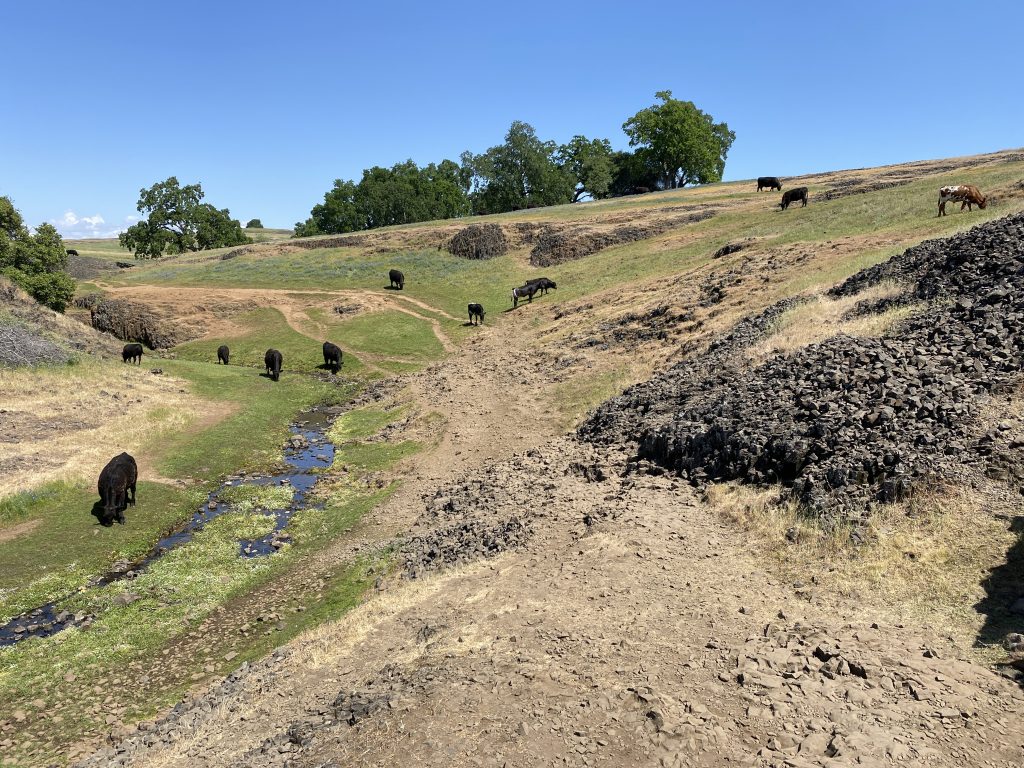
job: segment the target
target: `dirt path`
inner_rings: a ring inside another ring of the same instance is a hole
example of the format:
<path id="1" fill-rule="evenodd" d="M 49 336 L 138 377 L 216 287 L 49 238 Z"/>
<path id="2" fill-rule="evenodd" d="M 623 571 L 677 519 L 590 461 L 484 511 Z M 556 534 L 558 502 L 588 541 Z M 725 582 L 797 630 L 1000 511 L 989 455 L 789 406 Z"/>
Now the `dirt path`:
<path id="1" fill-rule="evenodd" d="M 231 319 L 235 314 L 257 308 L 269 307 L 279 310 L 289 326 L 298 333 L 320 339 L 327 337 L 326 327 L 307 313 L 312 306 L 328 310 L 340 300 L 358 305 L 361 311 L 397 311 L 428 323 L 446 353 L 454 351 L 456 346 L 446 334 L 437 316 L 456 322 L 462 321 L 443 310 L 408 296 L 392 293 L 361 290 L 322 290 L 231 288 L 199 288 L 172 286 L 139 285 L 122 287 L 97 283 L 113 297 L 121 295 L 136 302 L 163 309 L 171 316 L 183 315 L 200 322 L 204 330 L 203 336 L 233 336 L 243 331 Z M 371 362 L 368 367 L 381 370 Z"/>

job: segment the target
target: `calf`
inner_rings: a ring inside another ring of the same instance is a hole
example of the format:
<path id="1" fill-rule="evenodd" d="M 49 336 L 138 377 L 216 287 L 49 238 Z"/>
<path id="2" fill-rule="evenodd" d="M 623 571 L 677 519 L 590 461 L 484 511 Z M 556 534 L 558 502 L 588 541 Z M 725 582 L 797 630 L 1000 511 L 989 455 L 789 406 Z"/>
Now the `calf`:
<path id="1" fill-rule="evenodd" d="M 946 203 L 950 200 L 961 202 L 961 212 L 966 207 L 970 212 L 974 203 L 981 209 L 986 209 L 987 199 L 976 186 L 972 185 L 941 186 L 939 193 L 938 210 L 937 216 L 946 215 L 945 208 Z"/>
<path id="2" fill-rule="evenodd" d="M 129 505 L 135 506 L 136 500 L 137 464 L 133 457 L 126 453 L 122 453 L 110 460 L 100 473 L 98 484 L 98 490 L 103 510 L 98 516 L 102 525 L 109 527 L 115 522 L 125 524 L 124 511 Z"/>
<path id="3" fill-rule="evenodd" d="M 396 269 L 392 269 L 389 271 L 390 287 L 393 288 L 397 286 L 398 291 L 404 289 L 404 274 L 400 271 Z"/>
<path id="4" fill-rule="evenodd" d="M 123 363 L 134 362 L 137 364 L 141 364 L 141 360 L 143 353 L 143 348 L 142 344 L 136 343 L 129 343 L 124 346 L 122 353 Z"/>
<path id="5" fill-rule="evenodd" d="M 528 303 L 532 303 L 532 297 L 539 290 L 536 284 L 529 284 L 519 287 L 513 288 L 512 293 L 513 308 L 517 308 L 519 299 L 525 297 L 528 299 Z"/>
<path id="6" fill-rule="evenodd" d="M 221 345 L 217 351 L 218 364 L 229 365 L 229 347 L 226 345 Z"/>
<path id="7" fill-rule="evenodd" d="M 324 364 L 332 369 L 335 374 L 342 365 L 343 354 L 341 349 L 336 345 L 326 340 L 323 344 L 323 350 Z"/>
<path id="8" fill-rule="evenodd" d="M 66 255 L 70 257 L 71 256 L 72 256 L 76 257 L 80 255 L 76 249 L 67 249 L 66 251 Z"/>
<path id="9" fill-rule="evenodd" d="M 759 192 L 766 188 L 770 190 L 776 190 L 781 191 L 782 187 L 781 180 L 777 177 L 758 177 L 757 182 L 757 191 Z"/>
<path id="10" fill-rule="evenodd" d="M 468 308 L 469 320 L 470 324 L 476 325 L 478 320 L 480 324 L 483 324 L 485 312 L 482 305 L 478 303 L 469 303 Z"/>
<path id="11" fill-rule="evenodd" d="M 786 210 L 790 204 L 802 199 L 802 207 L 806 207 L 808 198 L 808 187 L 798 187 L 784 192 L 780 205 L 782 210 Z"/>
<path id="12" fill-rule="evenodd" d="M 267 375 L 275 382 L 279 380 L 282 366 L 282 356 L 281 352 L 272 348 L 265 353 L 265 364 Z"/>
<path id="13" fill-rule="evenodd" d="M 548 289 L 557 289 L 556 282 L 544 277 L 536 278 L 527 281 L 525 285 L 536 285 L 542 294 L 547 294 Z"/>

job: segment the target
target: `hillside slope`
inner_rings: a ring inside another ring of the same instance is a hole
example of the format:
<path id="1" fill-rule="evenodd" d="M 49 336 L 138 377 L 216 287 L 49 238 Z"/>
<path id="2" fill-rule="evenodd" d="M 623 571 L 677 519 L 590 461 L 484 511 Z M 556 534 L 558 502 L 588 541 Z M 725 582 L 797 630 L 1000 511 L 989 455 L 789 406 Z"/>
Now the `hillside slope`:
<path id="1" fill-rule="evenodd" d="M 93 386 L 159 384 L 181 400 L 146 412 L 161 432 L 132 443 L 147 483 L 127 526 L 93 532 L 81 523 L 99 464 L 81 460 L 61 487 L 16 497 L 14 528 L 0 521 L 0 566 L 0 609 L 70 586 L 86 625 L 0 650 L 0 748 L 23 765 L 76 760 L 83 765 L 794 765 L 1017 765 L 1023 753 L 1012 723 L 1024 709 L 1014 658 L 1000 644 L 1013 628 L 1022 560 L 1015 463 L 1001 461 L 1024 429 L 1015 376 L 1014 294 L 968 301 L 1012 279 L 1014 223 L 1024 209 L 1024 154 L 1005 153 L 785 179 L 811 187 L 810 205 L 780 212 L 777 198 L 740 182 L 499 216 L 193 254 L 104 273 L 83 290 L 137 305 L 192 339 L 155 354 L 163 374 L 99 364 L 89 369 Z M 317 471 L 313 506 L 292 510 L 286 543 L 263 560 L 245 558 L 243 544 L 265 530 L 261 488 L 295 440 L 287 427 L 310 404 L 328 420 L 334 460 Z M 150 546 L 153 527 L 222 506 L 212 495 L 229 489 L 245 502 L 150 569 L 102 588 L 89 588 L 90 570 Z M 973 182 L 992 195 L 987 209 L 935 217 L 938 185 Z M 835 478 L 844 458 L 872 460 L 856 493 L 819 496 L 820 477 Z M 487 259 L 468 258 L 451 240 L 476 224 L 489 224 Z M 558 287 L 512 309 L 508 289 L 543 274 Z M 919 443 L 906 414 L 936 401 L 934 441 Z M 13 410 L 28 419 L 31 388 L 53 372 L 18 372 Z M 286 370 L 278 383 L 259 375 L 268 346 L 283 350 Z M 321 366 L 324 339 L 346 350 L 338 376 Z M 1006 366 L 987 366 L 978 335 L 1008 353 Z M 468 301 L 487 307 L 484 326 L 468 325 Z M 406 272 L 404 291 L 387 286 L 392 266 Z M 947 265 L 948 237 L 970 259 Z M 837 414 L 860 421 L 841 434 L 828 420 Z M 231 345 L 231 366 L 216 365 L 216 348 Z M 908 476 L 913 494 L 886 496 Z M 930 290 L 955 274 L 946 294 Z"/>
<path id="2" fill-rule="evenodd" d="M 1016 765 L 1024 747 L 1010 721 L 1024 712 L 1022 681 L 994 675 L 949 628 L 869 595 L 869 582 L 835 584 L 823 568 L 841 566 L 846 555 L 831 551 L 806 580 L 791 581 L 763 561 L 749 539 L 691 484 L 630 458 L 646 435 L 635 425 L 606 429 L 610 416 L 633 408 L 642 420 L 677 412 L 692 392 L 711 398 L 743 394 L 722 370 L 784 382 L 780 369 L 835 371 L 778 355 L 752 370 L 743 354 L 778 327 L 754 318 L 712 344 L 707 357 L 699 355 L 601 408 L 583 432 L 603 437 L 597 444 L 569 438 L 525 439 L 537 446 L 438 483 L 439 475 L 420 477 L 421 499 L 405 494 L 376 519 L 379 526 L 410 526 L 399 557 L 400 573 L 346 619 L 305 636 L 263 662 L 239 672 L 115 749 L 106 749 L 82 765 L 480 765 L 921 765 Z M 920 248 L 845 285 L 867 285 L 883 275 L 924 273 L 912 294 L 931 284 L 964 285 L 953 271 L 940 269 L 946 256 L 962 259 L 971 275 L 1020 276 L 1009 257 L 1024 243 L 1016 217 Z M 488 363 L 510 339 L 501 332 L 472 344 L 464 361 L 451 361 L 415 385 L 457 409 L 474 441 L 499 377 Z M 1017 489 L 963 462 L 957 477 L 1000 514 L 1015 515 Z M 922 325 L 944 327 L 925 312 L 886 331 L 896 345 Z M 756 434 L 768 405 L 760 402 L 750 414 L 739 410 L 737 434 Z M 990 323 L 999 310 L 985 279 L 977 294 L 988 299 Z M 1005 408 L 1000 417 L 1010 435 L 1024 429 L 1024 419 L 1010 419 Z M 873 552 L 882 531 L 861 533 L 864 552 Z M 877 371 L 874 357 L 845 369 Z M 956 313 L 962 305 L 937 303 L 932 311 Z M 435 459 L 456 458 L 443 446 Z"/>

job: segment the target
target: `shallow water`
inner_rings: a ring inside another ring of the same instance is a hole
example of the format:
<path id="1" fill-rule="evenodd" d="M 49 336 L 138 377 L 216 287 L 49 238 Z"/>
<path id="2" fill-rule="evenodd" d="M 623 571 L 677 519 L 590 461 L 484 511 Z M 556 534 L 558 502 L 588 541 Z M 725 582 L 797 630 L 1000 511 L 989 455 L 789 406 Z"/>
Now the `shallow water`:
<path id="1" fill-rule="evenodd" d="M 239 540 L 239 553 L 241 557 L 252 558 L 270 555 L 291 539 L 286 530 L 295 512 L 307 508 L 306 498 L 319 476 L 315 471 L 332 466 L 335 448 L 325 435 L 333 420 L 332 414 L 316 410 L 301 414 L 290 427 L 292 435 L 284 451 L 284 461 L 290 468 L 283 472 L 267 476 L 252 477 L 246 476 L 227 481 L 210 494 L 200 508 L 183 524 L 159 540 L 147 555 L 132 564 L 122 563 L 89 584 L 89 589 L 98 589 L 117 581 L 133 578 L 167 553 L 188 543 L 207 523 L 232 509 L 231 503 L 219 500 L 226 488 L 240 485 L 288 485 L 295 491 L 289 507 L 267 510 L 263 513 L 275 518 L 274 530 L 261 538 Z M 59 600 L 41 606 L 16 617 L 0 628 L 0 647 L 9 646 L 32 637 L 46 638 L 68 627 L 87 625 L 92 618 L 84 613 L 74 614 L 60 608 Z M 305 442 L 294 446 L 290 443 L 298 436 Z"/>

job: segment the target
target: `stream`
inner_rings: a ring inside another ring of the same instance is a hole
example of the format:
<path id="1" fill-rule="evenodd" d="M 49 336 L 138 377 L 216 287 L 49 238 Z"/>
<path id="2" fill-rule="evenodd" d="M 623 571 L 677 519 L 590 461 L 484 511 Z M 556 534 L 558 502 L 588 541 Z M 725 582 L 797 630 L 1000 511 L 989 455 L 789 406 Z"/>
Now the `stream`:
<path id="1" fill-rule="evenodd" d="M 291 540 L 286 530 L 294 514 L 307 508 L 306 497 L 320 476 L 315 471 L 332 466 L 335 448 L 325 435 L 334 419 L 334 409 L 324 410 L 315 409 L 299 415 L 290 426 L 292 436 L 286 441 L 284 452 L 285 471 L 270 475 L 248 476 L 244 473 L 226 481 L 215 490 L 189 519 L 158 540 L 148 554 L 135 562 L 117 561 L 110 571 L 89 583 L 86 592 L 104 587 L 114 582 L 134 578 L 167 553 L 185 545 L 210 521 L 232 510 L 232 504 L 219 498 L 226 489 L 240 485 L 286 485 L 295 491 L 288 507 L 264 510 L 275 522 L 274 529 L 263 537 L 239 540 L 239 555 L 248 558 L 268 556 Z M 71 599 L 71 595 L 23 613 L 0 627 L 0 647 L 9 646 L 30 638 L 46 638 L 72 626 L 88 626 L 94 617 L 85 612 L 74 613 L 61 606 Z M 132 524 L 130 510 L 127 524 Z"/>

